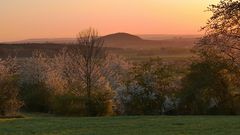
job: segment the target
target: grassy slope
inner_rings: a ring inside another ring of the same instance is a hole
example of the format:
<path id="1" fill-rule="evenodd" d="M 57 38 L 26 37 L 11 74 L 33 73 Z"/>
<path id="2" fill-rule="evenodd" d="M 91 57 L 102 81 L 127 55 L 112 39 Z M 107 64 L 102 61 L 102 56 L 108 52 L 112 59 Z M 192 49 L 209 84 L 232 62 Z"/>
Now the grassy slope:
<path id="1" fill-rule="evenodd" d="M 85 117 L 79 118 L 54 117 L 33 116 L 22 119 L 0 120 L 0 135 L 28 135 L 32 134 L 39 135 L 109 135 L 163 135 L 212 135 L 210 134 L 217 135 L 238 135 L 240 132 L 240 116 L 145 116 L 103 117 L 97 117 L 89 118 Z"/>

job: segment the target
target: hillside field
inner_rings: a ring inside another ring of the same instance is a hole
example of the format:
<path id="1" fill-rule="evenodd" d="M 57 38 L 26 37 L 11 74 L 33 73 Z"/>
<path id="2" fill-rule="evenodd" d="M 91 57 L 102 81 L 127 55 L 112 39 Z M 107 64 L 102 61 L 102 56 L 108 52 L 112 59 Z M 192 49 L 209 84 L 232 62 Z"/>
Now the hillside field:
<path id="1" fill-rule="evenodd" d="M 205 134 L 212 135 L 239 135 L 240 131 L 240 116 L 130 116 L 108 117 L 59 117 L 39 115 L 29 115 L 24 118 L 20 119 L 0 119 L 0 135 L 66 135 L 207 135 Z"/>

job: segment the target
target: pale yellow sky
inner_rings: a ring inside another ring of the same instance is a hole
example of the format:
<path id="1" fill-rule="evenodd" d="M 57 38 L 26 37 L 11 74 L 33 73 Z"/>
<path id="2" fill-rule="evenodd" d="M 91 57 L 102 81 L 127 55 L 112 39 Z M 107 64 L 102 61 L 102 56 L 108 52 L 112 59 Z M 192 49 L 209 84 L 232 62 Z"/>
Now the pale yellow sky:
<path id="1" fill-rule="evenodd" d="M 39 38 L 74 37 L 80 31 L 91 26 L 98 29 L 102 35 L 117 32 L 126 32 L 134 34 L 200 34 L 199 31 L 200 27 L 204 25 L 211 14 L 208 12 L 204 12 L 209 4 L 215 4 L 220 0 L 0 0 L 0 41 L 8 41 L 25 39 L 30 38 Z"/>

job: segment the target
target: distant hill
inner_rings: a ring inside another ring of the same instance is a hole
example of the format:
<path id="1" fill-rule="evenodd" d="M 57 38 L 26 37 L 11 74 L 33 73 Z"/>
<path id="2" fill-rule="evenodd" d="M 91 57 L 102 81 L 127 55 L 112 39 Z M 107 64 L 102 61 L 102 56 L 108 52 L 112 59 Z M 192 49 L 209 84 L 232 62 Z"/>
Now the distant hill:
<path id="1" fill-rule="evenodd" d="M 128 33 L 113 33 L 115 34 L 110 34 L 102 37 L 103 39 L 109 42 L 114 42 L 119 41 L 117 42 L 126 41 L 131 41 L 129 42 L 133 41 L 135 42 L 136 41 L 140 41 L 144 40 L 139 37 L 134 35 L 132 35 Z"/>
<path id="2" fill-rule="evenodd" d="M 142 39 L 140 37 L 126 33 L 113 33 L 115 34 L 111 34 L 104 36 L 101 37 L 104 41 L 110 43 L 115 42 L 113 43 L 119 42 L 123 42 L 125 43 L 138 41 L 142 41 Z M 28 39 L 19 41 L 9 42 L 8 43 L 18 44 L 27 43 L 56 43 L 63 44 L 76 43 L 76 38 L 40 38 L 38 39 Z"/>
<path id="3" fill-rule="evenodd" d="M 174 37 L 175 36 L 171 36 L 155 35 L 147 35 L 143 36 L 143 34 L 141 37 L 127 33 L 113 33 L 115 34 L 111 34 L 101 37 L 104 41 L 106 47 L 118 48 L 122 48 L 143 49 L 150 49 L 155 48 L 170 47 L 187 48 L 191 48 L 198 39 L 200 37 L 192 35 L 190 35 L 186 36 L 186 35 Z M 42 39 L 29 39 L 20 41 L 12 42 L 7 43 L 10 44 L 30 44 L 34 43 L 47 44 L 64 44 L 66 45 L 76 43 L 76 39 L 74 38 L 46 38 Z"/>
<path id="4" fill-rule="evenodd" d="M 194 45 L 194 43 L 198 41 L 198 37 L 186 36 L 176 38 L 172 37 L 167 38 L 163 38 L 159 40 L 150 40 L 145 38 L 130 34 L 126 33 L 115 33 L 101 37 L 104 41 L 106 47 L 112 52 L 118 54 L 124 54 L 128 56 L 132 55 L 141 56 L 149 56 L 154 55 L 163 56 L 170 56 L 168 55 L 175 56 L 175 55 L 182 56 L 186 56 L 191 55 L 190 50 Z M 33 50 L 40 50 L 44 51 L 52 57 L 57 52 L 64 47 L 68 47 L 73 45 L 76 43 L 76 39 L 72 38 L 55 38 L 53 39 L 32 39 L 6 43 L 0 43 L 0 57 L 6 57 L 10 55 L 20 57 L 31 57 Z"/>
<path id="5" fill-rule="evenodd" d="M 113 34 L 107 35 L 102 37 L 103 41 L 104 39 L 105 46 L 109 47 L 124 48 L 134 48 L 137 46 L 135 45 L 140 45 L 144 42 L 145 42 L 144 40 L 137 36 L 126 33 L 115 33 Z"/>
<path id="6" fill-rule="evenodd" d="M 172 47 L 185 48 L 189 48 L 193 47 L 194 43 L 198 40 L 199 37 L 197 36 L 189 36 L 165 38 L 157 40 L 150 40 L 145 37 L 145 39 L 142 38 L 138 36 L 133 35 L 126 33 L 114 33 L 116 34 L 112 34 L 102 37 L 103 38 L 105 42 L 105 46 L 109 47 L 120 48 L 125 48 L 144 49 L 158 48 L 165 47 Z"/>

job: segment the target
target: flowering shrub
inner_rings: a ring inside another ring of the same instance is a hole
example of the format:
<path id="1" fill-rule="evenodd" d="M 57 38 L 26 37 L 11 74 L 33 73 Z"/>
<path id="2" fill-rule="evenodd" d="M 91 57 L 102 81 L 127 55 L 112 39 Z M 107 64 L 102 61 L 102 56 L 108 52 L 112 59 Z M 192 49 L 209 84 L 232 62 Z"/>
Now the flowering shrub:
<path id="1" fill-rule="evenodd" d="M 162 62 L 161 60 L 157 59 L 151 59 L 148 61 L 133 65 L 133 66 L 129 71 L 127 75 L 127 79 L 122 82 L 122 87 L 117 88 L 119 103 L 122 113 L 131 114 L 161 114 L 165 112 L 167 99 L 171 98 L 171 92 L 173 92 L 174 88 L 173 82 L 172 71 L 170 67 Z"/>

